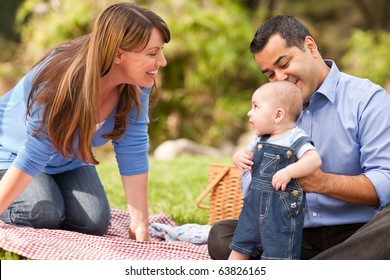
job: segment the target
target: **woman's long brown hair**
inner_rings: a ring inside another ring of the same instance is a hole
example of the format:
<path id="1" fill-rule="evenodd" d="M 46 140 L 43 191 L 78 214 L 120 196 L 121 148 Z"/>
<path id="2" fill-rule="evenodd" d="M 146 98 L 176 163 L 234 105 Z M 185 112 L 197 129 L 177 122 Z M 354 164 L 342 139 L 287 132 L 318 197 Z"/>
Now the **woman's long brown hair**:
<path id="1" fill-rule="evenodd" d="M 106 9 L 96 21 L 91 33 L 61 45 L 50 51 L 36 64 L 39 68 L 34 80 L 28 99 L 27 114 L 31 114 L 34 106 L 43 106 L 42 124 L 34 131 L 37 138 L 44 129 L 54 147 L 62 156 L 78 158 L 87 163 L 98 164 L 92 152 L 92 139 L 96 129 L 99 94 L 100 90 L 99 85 L 100 78 L 107 74 L 110 70 L 119 47 L 128 52 L 145 45 L 150 39 L 152 28 L 156 28 L 162 33 L 165 43 L 170 42 L 170 32 L 165 22 L 154 12 L 130 3 L 119 3 Z M 136 85 L 125 84 L 121 89 L 117 110 L 114 129 L 102 137 L 118 141 L 123 135 L 126 129 L 128 114 L 135 105 L 139 114 L 141 107 L 139 96 L 140 90 Z"/>

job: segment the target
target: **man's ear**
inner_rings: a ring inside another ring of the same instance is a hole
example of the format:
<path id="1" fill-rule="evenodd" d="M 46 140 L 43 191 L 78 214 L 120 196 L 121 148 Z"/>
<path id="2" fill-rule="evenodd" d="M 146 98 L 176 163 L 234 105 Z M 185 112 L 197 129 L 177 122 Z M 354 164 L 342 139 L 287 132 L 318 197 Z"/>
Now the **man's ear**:
<path id="1" fill-rule="evenodd" d="M 285 110 L 282 108 L 277 108 L 275 111 L 275 123 L 279 123 L 284 119 L 285 115 Z"/>
<path id="2" fill-rule="evenodd" d="M 304 44 L 305 44 L 305 48 L 309 50 L 312 55 L 312 56 L 316 58 L 319 54 L 319 51 L 316 43 L 314 39 L 310 36 L 306 36 Z"/>

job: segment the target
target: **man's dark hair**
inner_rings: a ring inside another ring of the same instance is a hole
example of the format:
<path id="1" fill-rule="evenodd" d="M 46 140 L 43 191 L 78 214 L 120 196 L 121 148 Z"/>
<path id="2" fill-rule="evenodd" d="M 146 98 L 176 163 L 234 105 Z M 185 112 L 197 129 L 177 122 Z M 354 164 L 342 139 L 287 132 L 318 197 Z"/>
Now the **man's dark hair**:
<path id="1" fill-rule="evenodd" d="M 250 45 L 250 51 L 254 54 L 260 52 L 268 42 L 271 36 L 278 34 L 285 40 L 287 46 L 290 47 L 295 46 L 304 51 L 304 43 L 306 36 L 311 36 L 309 30 L 299 21 L 291 16 L 283 15 L 279 15 L 271 18 L 266 21 L 258 28 Z"/>

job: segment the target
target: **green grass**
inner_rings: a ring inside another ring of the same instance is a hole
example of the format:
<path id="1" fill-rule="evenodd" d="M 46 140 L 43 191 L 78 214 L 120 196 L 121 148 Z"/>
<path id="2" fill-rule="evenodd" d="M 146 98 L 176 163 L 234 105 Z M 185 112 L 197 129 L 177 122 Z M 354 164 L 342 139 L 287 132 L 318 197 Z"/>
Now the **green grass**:
<path id="1" fill-rule="evenodd" d="M 208 217 L 208 211 L 197 207 L 195 201 L 199 194 L 206 188 L 208 181 L 208 164 L 212 162 L 232 164 L 231 158 L 213 158 L 201 156 L 196 156 L 184 155 L 175 159 L 169 160 L 158 160 L 151 157 L 150 162 L 149 185 L 149 208 L 150 214 L 165 214 L 171 218 L 179 224 L 191 223 L 206 224 Z M 97 167 L 101 179 L 105 188 L 110 204 L 111 208 L 126 210 L 126 201 L 115 159 L 111 153 L 103 150 L 97 153 L 97 157 L 101 162 Z M 11 260 L 18 259 L 22 259 L 20 256 L 0 249 L 0 259 L 6 259 Z"/>
<path id="2" fill-rule="evenodd" d="M 149 208 L 150 214 L 165 214 L 180 224 L 189 223 L 196 223 L 203 224 L 207 223 L 208 211 L 198 208 L 195 204 L 195 200 L 202 191 L 206 188 L 208 180 L 208 165 L 210 162 L 223 163 L 231 163 L 231 158 L 215 158 L 184 155 L 172 160 L 164 160 L 150 159 L 149 188 Z M 126 210 L 126 202 L 123 189 L 114 159 L 107 159 L 98 166 L 98 170 L 104 185 L 111 207 Z"/>

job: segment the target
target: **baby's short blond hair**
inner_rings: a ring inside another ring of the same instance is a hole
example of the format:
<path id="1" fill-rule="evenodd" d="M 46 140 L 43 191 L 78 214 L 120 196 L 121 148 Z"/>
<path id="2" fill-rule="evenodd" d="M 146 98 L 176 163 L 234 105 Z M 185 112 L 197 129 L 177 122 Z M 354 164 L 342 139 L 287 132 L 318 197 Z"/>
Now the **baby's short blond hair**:
<path id="1" fill-rule="evenodd" d="M 261 91 L 261 95 L 264 96 L 266 95 L 272 99 L 276 107 L 280 107 L 284 109 L 287 117 L 288 115 L 293 121 L 297 120 L 301 113 L 303 104 L 303 99 L 301 91 L 295 84 L 287 81 L 276 81 L 274 82 L 270 82 L 262 85 L 255 91 Z"/>

